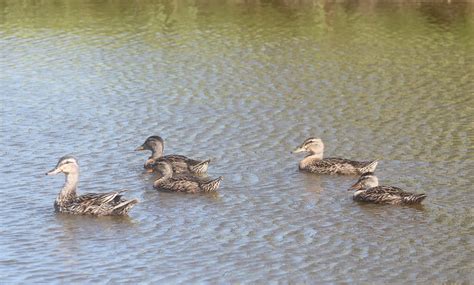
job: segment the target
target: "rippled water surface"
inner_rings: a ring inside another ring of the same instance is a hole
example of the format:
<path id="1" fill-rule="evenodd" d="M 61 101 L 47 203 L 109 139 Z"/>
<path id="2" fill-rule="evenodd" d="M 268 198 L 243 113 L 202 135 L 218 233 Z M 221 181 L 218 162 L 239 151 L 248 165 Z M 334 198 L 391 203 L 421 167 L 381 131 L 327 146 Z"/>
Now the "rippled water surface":
<path id="1" fill-rule="evenodd" d="M 357 2 L 265 1 L 147 1 L 0 1 L 1 167 L 0 279 L 5 283 L 58 282 L 156 282 L 265 283 L 269 281 L 391 283 L 474 282 L 474 191 L 473 123 L 474 93 L 474 6 L 473 2 L 408 2 L 362 1 Z M 300 157 L 289 152 L 309 136 L 320 136 L 326 143 L 326 155 L 360 159 L 380 159 L 377 173 L 382 183 L 429 195 L 422 208 L 356 204 L 346 190 L 357 177 L 321 176 L 301 173 L 296 169 Z M 209 175 L 226 177 L 216 195 L 185 195 L 157 192 L 152 187 L 153 175 L 145 174 L 142 167 L 147 155 L 133 150 L 152 134 L 162 135 L 166 142 L 165 152 L 212 159 Z M 97 218 L 54 214 L 53 202 L 63 183 L 63 177 L 44 177 L 44 173 L 55 165 L 60 156 L 71 153 L 78 157 L 81 168 L 80 193 L 129 189 L 127 196 L 141 199 L 128 218 Z"/>

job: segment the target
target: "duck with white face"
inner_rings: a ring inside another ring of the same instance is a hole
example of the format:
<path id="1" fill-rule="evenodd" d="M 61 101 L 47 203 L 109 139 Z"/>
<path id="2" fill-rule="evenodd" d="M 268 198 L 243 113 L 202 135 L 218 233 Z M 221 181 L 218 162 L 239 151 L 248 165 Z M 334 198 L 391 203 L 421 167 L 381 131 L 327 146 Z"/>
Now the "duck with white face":
<path id="1" fill-rule="evenodd" d="M 192 159 L 182 155 L 163 155 L 164 149 L 164 140 L 159 136 L 149 136 L 143 144 L 136 148 L 136 151 L 143 151 L 148 150 L 152 152 L 152 154 L 147 160 L 144 165 L 144 168 L 149 172 L 153 172 L 155 168 L 155 164 L 161 161 L 165 161 L 171 164 L 174 173 L 178 174 L 185 173 L 198 174 L 198 175 L 206 173 L 211 159 L 201 161 Z"/>
<path id="2" fill-rule="evenodd" d="M 55 168 L 47 172 L 46 175 L 56 175 L 60 173 L 64 173 L 66 177 L 66 181 L 62 189 L 55 200 L 54 207 L 57 212 L 73 214 L 86 215 L 106 216 L 107 215 L 127 215 L 129 211 L 134 205 L 138 203 L 138 199 L 127 200 L 123 198 L 121 193 L 125 192 L 126 190 L 110 192 L 108 193 L 90 193 L 78 196 L 76 192 L 79 179 L 79 166 L 76 158 L 70 155 L 67 155 L 60 158 Z"/>
<path id="3" fill-rule="evenodd" d="M 305 152 L 309 154 L 299 163 L 299 170 L 320 174 L 335 174 L 352 175 L 361 174 L 367 172 L 374 172 L 378 163 L 378 160 L 366 161 L 357 161 L 341 158 L 334 157 L 326 158 L 323 157 L 324 149 L 324 143 L 320 138 L 310 137 L 304 141 L 301 145 L 294 150 L 293 153 Z"/>
<path id="4" fill-rule="evenodd" d="M 366 202 L 380 204 L 387 204 L 402 205 L 419 204 L 426 198 L 426 194 L 417 194 L 406 192 L 399 188 L 391 186 L 379 186 L 378 178 L 371 172 L 362 175 L 355 184 L 350 187 L 348 191 L 355 191 L 353 195 L 353 200 L 356 201 Z"/>

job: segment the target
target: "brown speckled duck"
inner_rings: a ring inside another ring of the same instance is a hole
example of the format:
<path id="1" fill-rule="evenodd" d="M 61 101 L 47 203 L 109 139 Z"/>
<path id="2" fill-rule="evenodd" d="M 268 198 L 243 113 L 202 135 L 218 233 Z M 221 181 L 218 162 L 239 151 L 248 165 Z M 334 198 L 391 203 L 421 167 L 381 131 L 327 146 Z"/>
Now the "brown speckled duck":
<path id="1" fill-rule="evenodd" d="M 353 195 L 353 200 L 358 201 L 380 204 L 391 204 L 400 205 L 419 204 L 426 198 L 426 194 L 415 194 L 406 192 L 399 188 L 391 186 L 379 186 L 377 177 L 371 172 L 362 175 L 357 182 L 348 189 L 348 191 L 352 190 L 356 190 Z"/>
<path id="2" fill-rule="evenodd" d="M 115 215 L 127 215 L 129 211 L 134 205 L 138 203 L 138 199 L 127 200 L 122 197 L 122 194 L 125 190 L 106 193 L 90 193 L 79 196 L 76 193 L 79 175 L 79 166 L 76 158 L 67 154 L 66 156 L 60 158 L 55 168 L 45 174 L 48 175 L 55 175 L 59 173 L 64 173 L 66 176 L 66 181 L 62 189 L 56 199 L 54 205 L 56 212 L 84 215 L 94 215 L 98 216 Z"/>
<path id="3" fill-rule="evenodd" d="M 155 181 L 153 185 L 155 189 L 177 192 L 195 193 L 204 192 L 209 192 L 216 191 L 220 184 L 223 179 L 222 175 L 216 179 L 212 179 L 194 176 L 188 173 L 174 174 L 171 164 L 167 161 L 158 161 L 155 165 L 155 170 L 162 176 Z"/>
<path id="4" fill-rule="evenodd" d="M 152 172 L 156 163 L 162 161 L 166 161 L 171 164 L 174 173 L 178 174 L 183 173 L 189 172 L 195 174 L 206 174 L 210 160 L 209 159 L 202 161 L 194 160 L 182 155 L 167 155 L 163 156 L 164 147 L 164 143 L 163 139 L 159 136 L 149 136 L 143 144 L 136 149 L 138 151 L 148 150 L 152 151 L 152 155 L 148 158 L 143 167 L 148 170 L 146 171 Z"/>
<path id="5" fill-rule="evenodd" d="M 299 170 L 321 174 L 339 174 L 352 175 L 375 171 L 375 169 L 378 163 L 376 160 L 372 161 L 363 161 L 365 162 L 356 161 L 340 158 L 323 158 L 324 144 L 320 138 L 311 137 L 305 140 L 302 145 L 296 148 L 292 153 L 306 152 L 310 153 L 299 163 Z"/>

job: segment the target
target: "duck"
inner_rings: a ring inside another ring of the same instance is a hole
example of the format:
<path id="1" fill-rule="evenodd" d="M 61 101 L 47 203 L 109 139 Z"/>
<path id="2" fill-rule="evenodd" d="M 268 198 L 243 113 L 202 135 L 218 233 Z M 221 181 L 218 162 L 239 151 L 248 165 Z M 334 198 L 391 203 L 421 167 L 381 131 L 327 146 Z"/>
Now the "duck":
<path id="1" fill-rule="evenodd" d="M 215 179 L 201 177 L 192 175 L 188 173 L 184 173 L 178 174 L 173 173 L 173 169 L 171 163 L 165 160 L 159 161 L 155 164 L 155 170 L 162 176 L 153 183 L 153 187 L 158 190 L 162 190 L 174 192 L 196 193 L 207 192 L 212 192 L 216 191 L 224 177 L 221 176 Z"/>
<path id="2" fill-rule="evenodd" d="M 173 173 L 179 174 L 181 173 L 206 174 L 209 164 L 211 160 L 209 159 L 201 161 L 192 159 L 182 155 L 167 155 L 163 156 L 164 146 L 164 140 L 160 136 L 155 135 L 148 137 L 144 143 L 135 150 L 138 151 L 150 150 L 152 154 L 147 160 L 144 165 L 144 168 L 149 172 L 154 172 L 155 164 L 160 161 L 166 161 L 171 164 L 173 169 Z"/>
<path id="3" fill-rule="evenodd" d="M 353 201 L 359 201 L 380 204 L 404 205 L 419 204 L 428 196 L 425 194 L 417 194 L 406 192 L 397 187 L 389 186 L 379 186 L 378 178 L 374 174 L 373 172 L 368 172 L 361 175 L 357 182 L 348 189 L 347 191 L 356 190 L 353 195 Z"/>
<path id="4" fill-rule="evenodd" d="M 304 159 L 299 162 L 299 170 L 319 174 L 331 174 L 354 175 L 359 175 L 368 172 L 374 172 L 378 163 L 378 160 L 368 161 L 357 161 L 341 158 L 337 158 L 333 157 L 329 158 L 323 158 L 324 144 L 320 138 L 310 137 L 304 141 L 301 145 L 294 150 L 293 153 L 307 152 L 309 153 Z"/>
<path id="5" fill-rule="evenodd" d="M 66 179 L 65 183 L 55 200 L 54 207 L 56 212 L 80 215 L 109 216 L 122 216 L 127 215 L 131 208 L 135 206 L 139 201 L 135 199 L 128 200 L 123 197 L 122 193 L 128 190 L 115 191 L 106 193 L 89 193 L 77 196 L 77 187 L 79 179 L 79 165 L 77 159 L 71 155 L 67 155 L 60 158 L 55 168 L 47 172 L 46 175 L 56 175 L 64 172 Z"/>

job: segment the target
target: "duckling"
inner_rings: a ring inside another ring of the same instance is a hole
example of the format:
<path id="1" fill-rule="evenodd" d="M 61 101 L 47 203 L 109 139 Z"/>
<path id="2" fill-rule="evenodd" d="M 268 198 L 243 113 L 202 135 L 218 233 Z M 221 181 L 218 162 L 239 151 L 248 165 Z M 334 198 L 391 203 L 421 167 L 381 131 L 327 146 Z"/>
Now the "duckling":
<path id="1" fill-rule="evenodd" d="M 324 144 L 320 138 L 310 137 L 304 141 L 301 145 L 294 150 L 293 153 L 306 152 L 310 152 L 299 164 L 299 170 L 321 174 L 341 174 L 348 175 L 361 174 L 367 172 L 373 172 L 378 164 L 378 160 L 361 162 L 340 158 L 324 158 L 323 160 Z"/>
<path id="2" fill-rule="evenodd" d="M 391 186 L 379 186 L 378 179 L 372 172 L 367 172 L 362 175 L 357 182 L 348 189 L 348 191 L 352 190 L 356 190 L 353 195 L 353 201 L 361 201 L 379 204 L 393 204 L 397 205 L 408 204 L 419 204 L 426 198 L 426 194 L 415 194 L 406 192 L 399 188 Z"/>
<path id="3" fill-rule="evenodd" d="M 151 150 L 152 154 L 145 163 L 144 167 L 148 172 L 153 172 L 154 166 L 156 162 L 163 161 L 167 161 L 172 165 L 173 171 L 176 174 L 188 172 L 195 174 L 204 174 L 207 172 L 208 166 L 210 159 L 202 161 L 194 160 L 182 155 L 167 155 L 163 156 L 164 147 L 164 143 L 163 139 L 159 136 L 149 136 L 143 144 L 136 149 L 136 151 Z"/>
<path id="4" fill-rule="evenodd" d="M 185 173 L 174 175 L 172 165 L 167 161 L 158 161 L 155 165 L 155 170 L 161 174 L 161 177 L 153 183 L 154 188 L 159 189 L 176 192 L 196 193 L 203 192 L 207 192 L 216 191 L 220 184 L 223 179 L 222 175 L 216 179 L 212 179 L 194 176 L 188 173 L 188 174 Z"/>
<path id="5" fill-rule="evenodd" d="M 55 168 L 47 172 L 46 175 L 55 175 L 59 173 L 64 173 L 66 176 L 66 181 L 55 201 L 54 206 L 56 212 L 84 215 L 94 215 L 98 216 L 115 215 L 127 215 L 129 211 L 134 205 L 138 203 L 138 199 L 127 200 L 123 198 L 121 193 L 125 192 L 126 190 L 110 192 L 108 193 L 90 193 L 79 196 L 76 193 L 79 177 L 79 166 L 76 158 L 70 155 L 67 155 L 60 158 Z"/>

